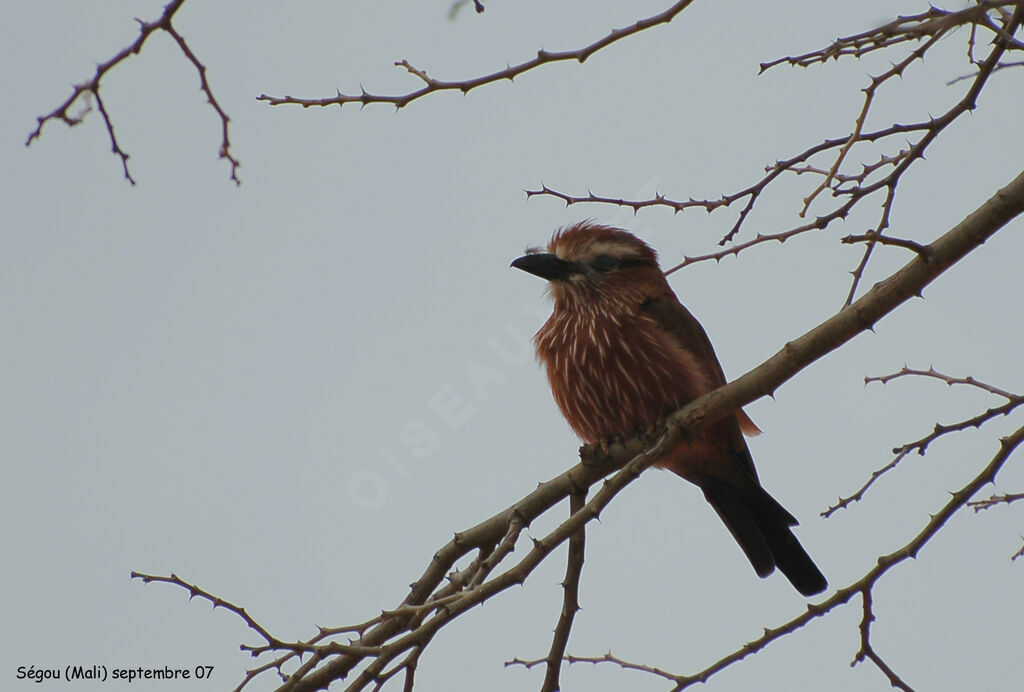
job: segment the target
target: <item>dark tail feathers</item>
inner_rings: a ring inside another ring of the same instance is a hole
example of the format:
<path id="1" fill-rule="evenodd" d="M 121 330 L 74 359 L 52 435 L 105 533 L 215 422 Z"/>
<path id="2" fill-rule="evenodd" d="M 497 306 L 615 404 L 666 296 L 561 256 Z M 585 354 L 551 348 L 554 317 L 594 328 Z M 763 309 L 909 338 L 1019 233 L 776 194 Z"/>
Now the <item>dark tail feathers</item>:
<path id="1" fill-rule="evenodd" d="M 798 591 L 806 597 L 825 591 L 827 580 L 800 544 L 790 527 L 797 525 L 797 520 L 763 489 L 757 486 L 754 491 L 741 494 L 732 488 L 716 484 L 702 488 L 705 496 L 741 547 L 759 576 L 767 577 L 777 566 Z"/>

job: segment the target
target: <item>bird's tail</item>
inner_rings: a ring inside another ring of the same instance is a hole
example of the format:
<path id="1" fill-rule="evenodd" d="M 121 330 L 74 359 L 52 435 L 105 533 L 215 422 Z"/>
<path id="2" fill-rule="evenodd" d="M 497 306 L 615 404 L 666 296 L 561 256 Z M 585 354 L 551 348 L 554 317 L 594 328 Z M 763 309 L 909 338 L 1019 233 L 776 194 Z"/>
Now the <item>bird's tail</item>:
<path id="1" fill-rule="evenodd" d="M 827 581 L 794 535 L 790 527 L 797 525 L 797 520 L 763 489 L 758 486 L 742 491 L 721 484 L 706 484 L 701 487 L 705 496 L 741 547 L 759 576 L 767 577 L 777 566 L 800 593 L 809 596 L 822 592 L 827 586 Z"/>

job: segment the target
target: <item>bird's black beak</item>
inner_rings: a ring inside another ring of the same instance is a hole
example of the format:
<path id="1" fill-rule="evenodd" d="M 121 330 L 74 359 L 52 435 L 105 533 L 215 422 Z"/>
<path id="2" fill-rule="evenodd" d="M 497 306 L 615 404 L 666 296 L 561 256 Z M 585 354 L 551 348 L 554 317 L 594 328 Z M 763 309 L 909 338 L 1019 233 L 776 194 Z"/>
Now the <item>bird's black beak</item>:
<path id="1" fill-rule="evenodd" d="M 510 266 L 551 281 L 563 280 L 573 273 L 574 263 L 565 261 L 550 253 L 531 253 L 518 258 L 512 262 Z"/>

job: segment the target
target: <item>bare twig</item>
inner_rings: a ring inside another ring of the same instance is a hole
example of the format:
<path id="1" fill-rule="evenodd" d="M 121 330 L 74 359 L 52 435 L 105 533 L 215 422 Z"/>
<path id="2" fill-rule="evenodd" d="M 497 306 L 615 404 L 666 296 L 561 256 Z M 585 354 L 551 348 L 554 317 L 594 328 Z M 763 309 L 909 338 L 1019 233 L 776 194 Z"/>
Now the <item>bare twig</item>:
<path id="1" fill-rule="evenodd" d="M 116 138 L 112 121 L 100 94 L 100 82 L 111 69 L 141 51 L 143 45 L 154 32 L 162 30 L 174 39 L 185 56 L 197 69 L 200 79 L 200 87 L 222 122 L 222 138 L 219 157 L 228 161 L 231 167 L 231 179 L 237 185 L 241 184 L 237 174 L 240 163 L 230 152 L 228 128 L 229 118 L 216 99 L 206 77 L 206 68 L 198 59 L 185 40 L 172 24 L 172 19 L 186 0 L 172 0 L 165 6 L 161 18 L 149 23 L 138 20 L 140 31 L 135 41 L 108 60 L 98 65 L 91 79 L 75 86 L 70 96 L 60 105 L 48 114 L 37 118 L 37 126 L 29 135 L 25 143 L 27 147 L 35 140 L 41 137 L 43 126 L 50 121 L 61 121 L 70 127 L 80 124 L 88 110 L 72 115 L 70 110 L 80 98 L 94 98 L 110 139 L 112 152 L 121 159 L 124 176 L 132 185 L 137 184 L 128 168 L 128 155 Z"/>
<path id="2" fill-rule="evenodd" d="M 867 659 L 872 661 L 876 666 L 888 679 L 892 687 L 909 692 L 914 692 L 892 669 L 880 656 L 871 644 L 870 637 L 871 624 L 876 620 L 873 610 L 872 590 L 867 586 L 861 593 L 863 610 L 860 626 L 860 648 L 851 664 L 851 668 Z"/>
<path id="3" fill-rule="evenodd" d="M 869 489 L 884 475 L 896 468 L 905 457 L 916 451 L 919 455 L 923 456 L 931 443 L 943 436 L 953 432 L 958 432 L 972 427 L 977 428 L 996 417 L 1007 415 L 1024 403 L 1024 396 L 1013 394 L 1002 389 L 976 380 L 972 377 L 952 377 L 941 373 L 931 368 L 927 370 L 916 370 L 905 367 L 898 372 L 878 377 L 865 377 L 865 383 L 878 382 L 885 384 L 895 379 L 908 376 L 919 376 L 944 381 L 947 385 L 962 384 L 969 385 L 1006 398 L 1007 402 L 1001 406 L 990 408 L 983 412 L 959 422 L 945 425 L 936 423 L 931 433 L 915 441 L 893 448 L 892 452 L 895 456 L 889 463 L 873 472 L 865 483 L 853 493 L 844 497 L 840 497 L 836 503 L 819 514 L 826 519 L 839 510 L 861 500 Z"/>
<path id="4" fill-rule="evenodd" d="M 861 110 L 855 119 L 853 130 L 846 142 L 841 146 L 831 166 L 820 183 L 804 200 L 803 207 L 798 215 L 804 218 L 810 206 L 821 192 L 831 187 L 839 170 L 853 146 L 860 140 L 866 118 L 871 109 L 877 90 L 887 81 L 895 77 L 902 77 L 907 68 L 913 63 L 924 58 L 925 52 L 943 37 L 945 31 L 936 31 L 924 44 L 912 52 L 902 61 L 893 65 L 891 69 L 880 75 L 872 77 L 869 86 L 864 89 L 864 99 Z M 879 224 L 877 232 L 881 233 L 888 224 Z"/>
<path id="5" fill-rule="evenodd" d="M 845 244 L 851 244 L 864 242 L 905 248 L 914 252 L 920 255 L 926 255 L 927 251 L 926 247 L 912 240 L 893 237 L 881 234 L 875 231 L 870 231 L 861 235 L 849 235 L 841 239 L 841 242 Z"/>
<path id="6" fill-rule="evenodd" d="M 246 623 L 248 627 L 269 643 L 279 641 L 247 613 L 245 609 L 210 593 L 195 585 L 185 581 L 173 573 L 168 576 L 154 575 L 131 571 L 130 579 L 139 579 L 146 584 L 156 582 L 172 584 L 184 589 L 189 592 L 189 600 L 196 598 L 208 601 L 214 609 L 223 608 L 234 613 Z"/>
<path id="7" fill-rule="evenodd" d="M 973 508 L 975 512 L 986 510 L 1001 504 L 1010 504 L 1017 501 L 1024 500 L 1024 493 L 1006 493 L 994 495 L 985 499 L 971 502 L 967 504 Z"/>
<path id="8" fill-rule="evenodd" d="M 994 67 L 993 73 L 1004 69 L 1024 66 L 1024 61 L 1016 61 L 1014 62 L 1001 62 Z M 964 80 L 972 79 L 976 74 L 972 73 L 959 76 L 947 82 L 947 86 L 950 86 Z"/>
<path id="9" fill-rule="evenodd" d="M 585 544 L 585 525 L 569 538 L 566 573 L 562 584 L 563 588 L 563 604 L 546 661 L 546 674 L 541 688 L 541 692 L 555 692 L 560 689 L 559 674 L 563 658 L 576 612 L 580 609 L 578 598 L 580 579 L 584 562 Z M 583 509 L 586 499 L 586 489 L 577 489 L 570 494 L 570 514 L 575 514 Z"/>
<path id="10" fill-rule="evenodd" d="M 208 102 L 217 114 L 221 121 L 221 144 L 218 154 L 219 158 L 225 159 L 229 162 L 231 169 L 230 177 L 238 186 L 241 182 L 237 175 L 240 164 L 239 160 L 230 153 L 230 144 L 228 126 L 230 118 L 220 105 L 214 95 L 207 78 L 207 68 L 200 62 L 181 35 L 168 23 L 164 30 L 171 35 L 179 46 L 182 52 L 197 70 L 200 81 L 200 88 L 207 97 Z"/>
<path id="11" fill-rule="evenodd" d="M 884 385 L 896 379 L 907 377 L 923 377 L 936 379 L 944 382 L 951 387 L 958 384 L 971 386 L 1007 399 L 1013 401 L 1021 396 L 987 383 L 978 380 L 971 376 L 961 377 L 947 375 L 940 372 L 931 367 L 927 370 L 914 369 L 905 366 L 899 371 L 891 374 L 880 376 L 867 376 L 864 381 L 865 385 L 874 382 L 879 382 Z"/>
<path id="12" fill-rule="evenodd" d="M 920 40 L 927 37 L 946 33 L 959 26 L 977 24 L 983 21 L 987 12 L 991 9 L 1015 4 L 1004 0 L 987 1 L 983 0 L 972 4 L 964 10 L 946 11 L 933 6 L 928 11 L 915 15 L 901 16 L 890 22 L 861 33 L 840 38 L 827 47 L 801 55 L 781 58 L 763 63 L 759 66 L 762 72 L 781 64 L 804 67 L 846 57 L 861 57 L 869 53 L 886 49 L 898 44 Z"/>
<path id="13" fill-rule="evenodd" d="M 861 500 L 874 483 L 882 476 L 895 468 L 908 455 L 910 450 L 907 449 L 900 452 L 888 463 L 884 466 L 872 472 L 867 481 L 853 493 L 847 496 L 839 498 L 835 504 L 820 512 L 819 517 L 828 518 L 840 509 L 844 509 L 850 505 Z"/>
<path id="14" fill-rule="evenodd" d="M 373 103 L 383 103 L 402 108 L 412 102 L 429 94 L 445 91 L 457 91 L 464 94 L 481 86 L 505 80 L 512 81 L 517 76 L 547 64 L 565 61 L 584 62 L 594 53 L 618 41 L 663 23 L 668 23 L 690 5 L 693 0 L 680 0 L 662 12 L 640 20 L 632 25 L 615 30 L 586 46 L 578 49 L 562 51 L 539 50 L 534 58 L 492 73 L 464 80 L 441 80 L 429 77 L 426 71 L 415 67 L 406 60 L 398 60 L 393 64 L 404 69 L 424 83 L 420 89 L 400 94 L 389 95 L 368 93 L 364 88 L 359 94 L 345 94 L 338 90 L 335 96 L 320 98 L 300 98 L 287 95 L 279 97 L 262 94 L 256 99 L 272 105 L 297 105 L 307 108 L 311 107 L 342 106 L 351 103 L 357 103 L 363 106 Z"/>
<path id="15" fill-rule="evenodd" d="M 625 670 L 630 670 L 642 672 L 664 678 L 672 682 L 678 683 L 685 682 L 685 676 L 676 675 L 659 668 L 625 660 L 609 652 L 602 656 L 590 657 L 568 655 L 564 657 L 565 662 L 572 664 L 585 663 L 596 664 L 610 663 L 614 664 Z M 547 662 L 547 658 L 528 660 L 516 658 L 506 662 L 506 667 L 519 666 L 529 669 L 539 664 Z"/>

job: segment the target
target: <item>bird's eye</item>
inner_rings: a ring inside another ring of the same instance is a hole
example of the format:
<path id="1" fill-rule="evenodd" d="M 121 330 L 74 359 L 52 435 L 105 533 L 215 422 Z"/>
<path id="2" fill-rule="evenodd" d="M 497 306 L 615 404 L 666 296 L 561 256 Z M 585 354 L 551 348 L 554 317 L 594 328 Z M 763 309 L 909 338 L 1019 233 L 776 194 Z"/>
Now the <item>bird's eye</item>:
<path id="1" fill-rule="evenodd" d="M 591 267 L 602 274 L 620 267 L 620 260 L 617 258 L 607 254 L 603 254 L 595 258 L 591 263 Z"/>

